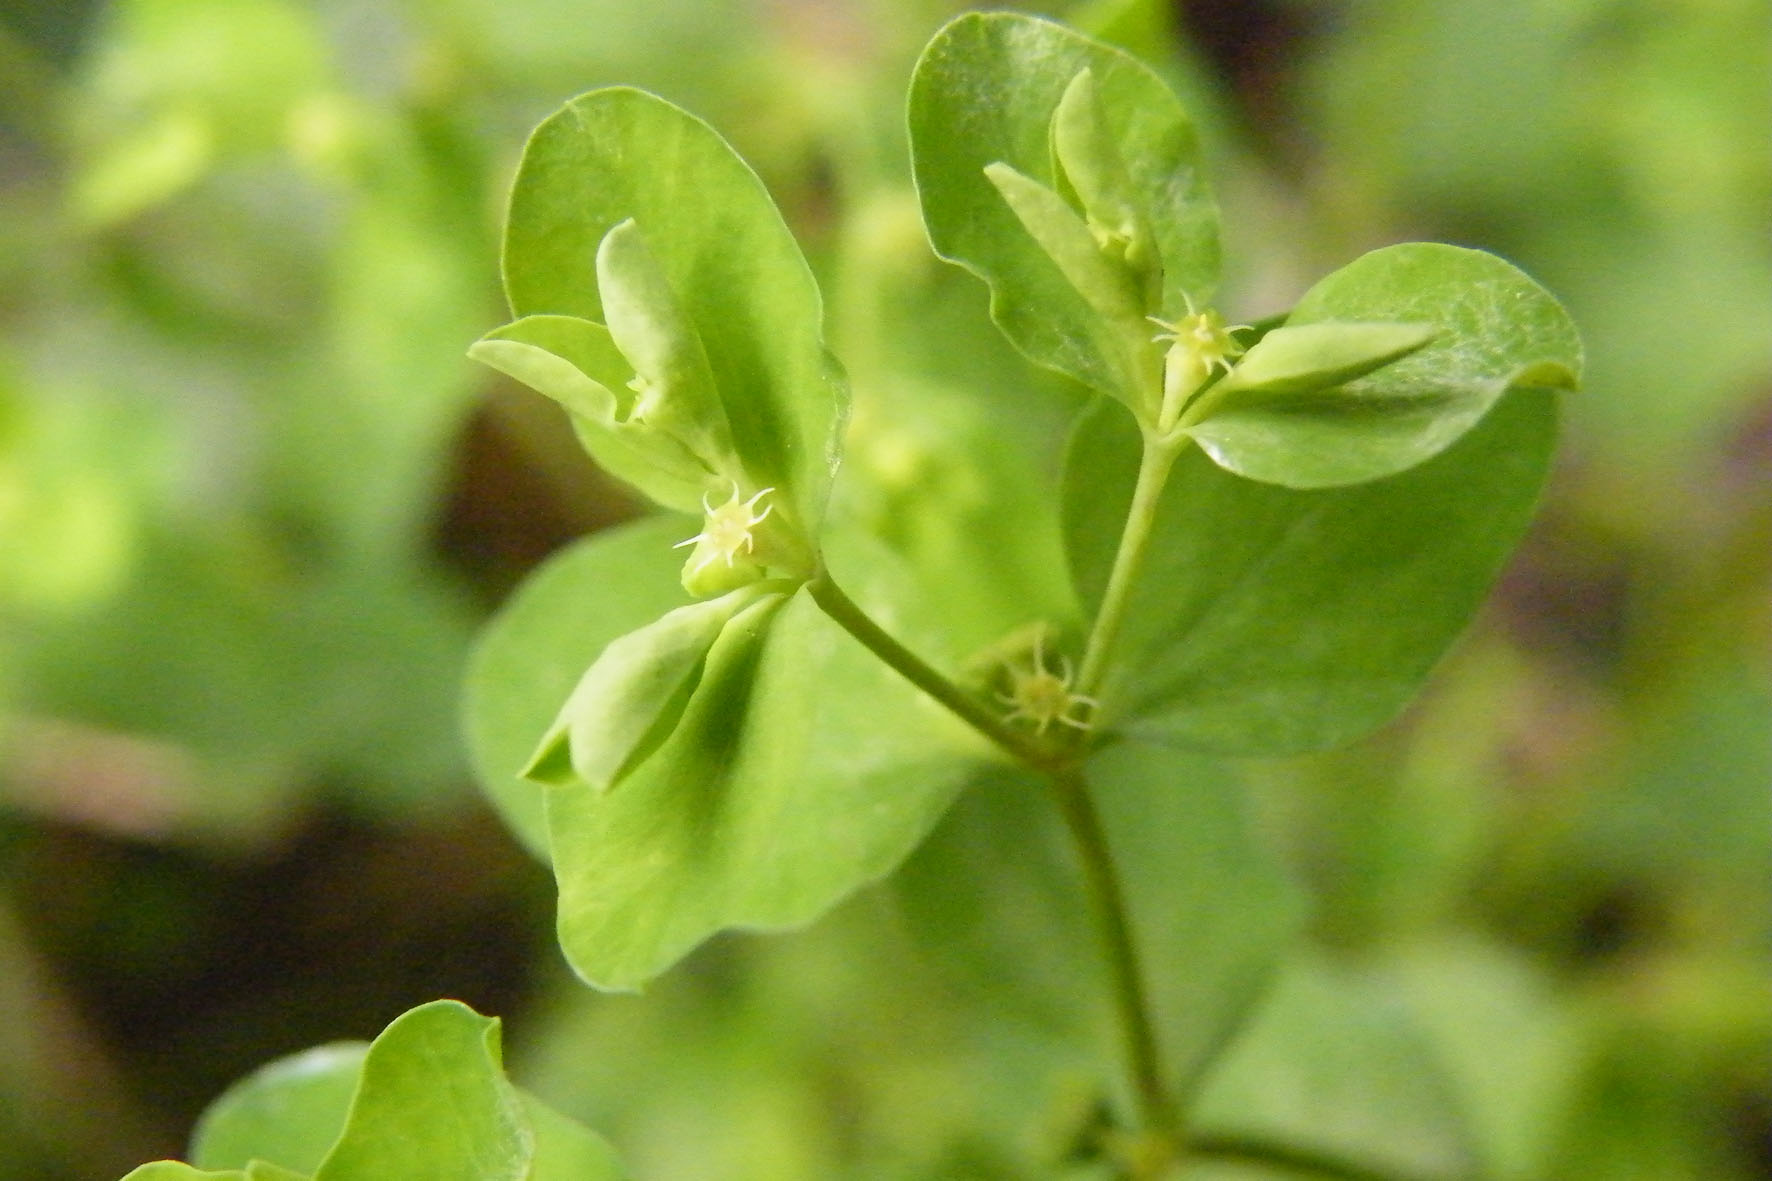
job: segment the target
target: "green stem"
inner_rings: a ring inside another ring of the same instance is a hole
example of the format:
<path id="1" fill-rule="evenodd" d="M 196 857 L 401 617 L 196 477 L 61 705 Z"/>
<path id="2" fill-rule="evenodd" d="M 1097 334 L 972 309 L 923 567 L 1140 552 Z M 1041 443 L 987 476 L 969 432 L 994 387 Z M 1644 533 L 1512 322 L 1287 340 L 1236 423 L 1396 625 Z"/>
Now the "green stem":
<path id="1" fill-rule="evenodd" d="M 1100 818 L 1082 773 L 1074 768 L 1052 773 L 1057 801 L 1081 862 L 1109 970 L 1126 1060 L 1146 1145 L 1137 1155 L 1147 1169 L 1156 1168 L 1173 1157 L 1174 1112 L 1161 1071 L 1158 1045 L 1126 900 Z"/>
<path id="2" fill-rule="evenodd" d="M 1000 715 L 952 682 L 881 628 L 832 580 L 828 572 L 822 572 L 807 584 L 812 598 L 825 613 L 892 668 L 1019 761 L 1037 770 L 1047 770 L 1055 765 L 1052 754 L 1006 723 Z"/>
<path id="3" fill-rule="evenodd" d="M 1173 464 L 1189 440 L 1185 436 L 1176 441 L 1161 440 L 1146 432 L 1133 496 L 1110 575 L 1088 639 L 1074 689 L 1079 696 L 1094 696 L 1098 690 L 1127 608 L 1130 591 L 1140 569 L 1156 515 L 1157 505 Z"/>
<path id="4" fill-rule="evenodd" d="M 1404 1175 L 1347 1158 L 1299 1146 L 1252 1137 L 1230 1136 L 1200 1136 L 1188 1145 L 1188 1158 L 1193 1160 L 1278 1166 L 1291 1173 L 1337 1181 L 1410 1181 Z"/>

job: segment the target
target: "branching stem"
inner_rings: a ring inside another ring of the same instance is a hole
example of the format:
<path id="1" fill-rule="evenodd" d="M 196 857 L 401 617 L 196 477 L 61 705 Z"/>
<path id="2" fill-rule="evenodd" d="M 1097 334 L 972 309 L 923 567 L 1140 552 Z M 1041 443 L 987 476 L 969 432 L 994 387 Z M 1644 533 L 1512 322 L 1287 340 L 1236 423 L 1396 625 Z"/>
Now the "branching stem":
<path id="1" fill-rule="evenodd" d="M 1047 770 L 1055 765 L 1054 754 L 1035 742 L 1030 736 L 1012 727 L 998 712 L 955 684 L 884 630 L 832 580 L 828 572 L 822 572 L 807 584 L 812 598 L 826 614 L 892 668 L 1019 761 L 1037 770 Z"/>

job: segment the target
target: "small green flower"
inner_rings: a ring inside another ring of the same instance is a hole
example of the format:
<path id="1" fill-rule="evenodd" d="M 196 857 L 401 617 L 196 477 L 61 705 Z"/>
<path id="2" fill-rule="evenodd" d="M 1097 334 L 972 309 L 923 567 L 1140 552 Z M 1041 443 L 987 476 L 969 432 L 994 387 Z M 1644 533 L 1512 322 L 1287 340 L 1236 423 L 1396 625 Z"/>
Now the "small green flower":
<path id="1" fill-rule="evenodd" d="M 676 544 L 675 548 L 694 547 L 684 567 L 682 581 L 686 589 L 699 596 L 723 592 L 761 579 L 765 575 L 764 563 L 757 551 L 755 530 L 773 511 L 773 504 L 756 511 L 763 497 L 773 492 L 774 488 L 763 488 L 745 500 L 735 480 L 730 499 L 715 507 L 703 496 L 704 521 L 701 533 Z"/>
<path id="2" fill-rule="evenodd" d="M 1046 667 L 1042 636 L 1036 635 L 1031 668 L 1025 669 L 1011 665 L 1006 669 L 1010 680 L 1010 692 L 998 694 L 998 699 L 1009 708 L 1008 720 L 1032 722 L 1036 733 L 1043 734 L 1055 722 L 1084 732 L 1092 727 L 1089 717 L 1097 707 L 1097 699 L 1072 692 L 1074 672 L 1068 659 L 1060 654 L 1057 673 Z"/>
<path id="3" fill-rule="evenodd" d="M 1246 350 L 1231 334 L 1248 329 L 1248 325 L 1225 325 L 1221 316 L 1213 309 L 1197 311 L 1190 298 L 1184 293 L 1188 313 L 1172 323 L 1152 316 L 1147 318 L 1164 330 L 1152 339 L 1157 342 L 1171 342 L 1165 357 L 1164 378 L 1164 404 L 1178 409 L 1181 402 L 1203 385 L 1215 368 L 1230 372 L 1233 361 Z"/>

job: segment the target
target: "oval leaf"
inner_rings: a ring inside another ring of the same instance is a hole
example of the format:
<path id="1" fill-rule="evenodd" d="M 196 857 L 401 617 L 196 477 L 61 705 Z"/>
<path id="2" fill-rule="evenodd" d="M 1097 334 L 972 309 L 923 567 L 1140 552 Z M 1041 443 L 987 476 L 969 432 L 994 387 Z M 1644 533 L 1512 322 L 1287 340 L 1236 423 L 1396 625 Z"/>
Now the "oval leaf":
<path id="1" fill-rule="evenodd" d="M 840 371 L 823 345 L 821 296 L 799 248 L 759 179 L 712 129 L 680 109 L 643 91 L 614 87 L 580 96 L 537 127 L 526 148 L 512 195 L 503 253 L 506 291 L 516 315 L 556 314 L 604 323 L 620 317 L 624 299 L 613 300 L 606 314 L 598 254 L 610 232 L 631 218 L 660 276 L 701 344 L 736 450 L 753 485 L 778 488 L 808 533 L 821 514 L 834 466 L 846 396 Z"/>
<path id="2" fill-rule="evenodd" d="M 992 318 L 1023 355 L 1137 407 L 1142 391 L 1127 386 L 1124 335 L 1104 320 L 985 171 L 995 164 L 1011 170 L 1049 194 L 1075 193 L 1103 232 L 1142 223 L 1155 240 L 1147 274 L 1161 268 L 1161 295 L 1140 314 L 1179 313 L 1188 298 L 1204 302 L 1218 278 L 1218 214 L 1200 173 L 1196 132 L 1172 93 L 1151 71 L 1128 55 L 1051 22 L 1009 13 L 963 15 L 940 31 L 925 50 L 912 79 L 909 107 L 914 172 L 932 245 L 944 257 L 973 271 L 990 286 Z M 1135 378 L 1141 384 L 1156 380 L 1161 357 L 1147 348 L 1149 374 Z M 1090 131 L 1084 117 L 1101 125 Z"/>
<path id="3" fill-rule="evenodd" d="M 1426 345 L 1330 389 L 1241 391 L 1232 379 L 1203 395 L 1188 432 L 1221 467 L 1252 479 L 1297 488 L 1324 488 L 1377 479 L 1403 471 L 1438 455 L 1468 432 L 1511 386 L 1575 387 L 1583 360 L 1579 338 L 1566 312 L 1549 293 L 1507 262 L 1483 252 L 1433 243 L 1411 243 L 1373 251 L 1325 278 L 1302 297 L 1285 328 L 1348 323 L 1418 325 L 1436 332 Z"/>
<path id="4" fill-rule="evenodd" d="M 1519 390 L 1446 452 L 1396 477 L 1342 488 L 1304 492 L 1236 477 L 1192 449 L 1178 459 L 1159 503 L 1142 575 L 1132 589 L 1098 718 L 1104 726 L 1179 745 L 1233 754 L 1278 754 L 1326 747 L 1350 740 L 1388 719 L 1412 697 L 1435 662 L 1469 620 L 1528 521 L 1549 464 L 1555 433 L 1556 403 L 1542 391 Z M 1140 443 L 1134 424 L 1100 403 L 1081 418 L 1068 455 L 1064 482 L 1066 547 L 1079 594 L 1092 609 L 1099 604 L 1119 529 L 1130 502 Z"/>

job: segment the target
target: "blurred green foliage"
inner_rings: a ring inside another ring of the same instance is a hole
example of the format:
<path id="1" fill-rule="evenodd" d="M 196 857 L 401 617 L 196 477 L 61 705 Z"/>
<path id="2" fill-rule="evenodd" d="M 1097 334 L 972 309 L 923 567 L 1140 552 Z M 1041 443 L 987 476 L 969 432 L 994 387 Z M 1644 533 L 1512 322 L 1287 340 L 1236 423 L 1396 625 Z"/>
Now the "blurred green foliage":
<path id="1" fill-rule="evenodd" d="M 900 105 L 912 55 L 952 5 L 919 3 L 125 0 L 87 5 L 14 0 L 0 10 L 0 1014 L 0 1179 L 110 1176 L 180 1147 L 197 1107 L 246 1068 L 314 1041 L 372 1034 L 404 1007 L 450 993 L 505 1016 L 513 1077 L 613 1139 L 639 1177 L 1013 1177 L 1052 1171 L 1089 1124 L 1101 1013 L 1071 866 L 1045 812 L 1008 787 L 972 791 L 900 875 L 799 936 L 720 939 L 641 998 L 589 996 L 554 965 L 540 878 L 467 790 L 454 706 L 467 639 L 488 606 L 546 549 L 632 511 L 626 495 L 579 463 L 563 417 L 472 367 L 462 350 L 500 312 L 494 227 L 525 130 L 570 94 L 610 81 L 645 85 L 709 118 L 760 171 L 814 257 L 855 392 L 852 508 L 897 549 L 935 562 L 1057 471 L 1050 445 L 1077 395 L 1019 362 L 988 325 L 978 289 L 929 255 L 908 187 Z M 1289 306 L 1309 278 L 1356 250 L 1412 236 L 1493 248 L 1560 294 L 1588 338 L 1587 389 L 1568 400 L 1565 458 L 1533 535 L 1480 621 L 1405 720 L 1329 757 L 1187 768 L 1174 795 L 1116 816 L 1149 927 L 1221 925 L 1234 972 L 1239 928 L 1298 915 L 1310 949 L 1281 980 L 1228 1082 L 1206 1100 L 1227 1131 L 1306 1120 L 1426 1170 L 1458 1160 L 1419 1131 L 1434 1103 L 1456 1106 L 1497 1179 L 1772 1177 L 1772 743 L 1772 135 L 1772 16 L 1756 0 L 1420 0 L 1160 5 L 1092 3 L 1069 16 L 1165 64 L 1206 125 L 1234 241 L 1225 311 L 1249 319 Z M 1057 525 L 1032 514 L 969 602 L 1055 596 Z M 1248 825 L 1302 887 L 1225 894 L 1197 867 L 1245 848 Z M 901 512 L 892 491 L 937 484 L 953 511 L 938 519 Z"/>

